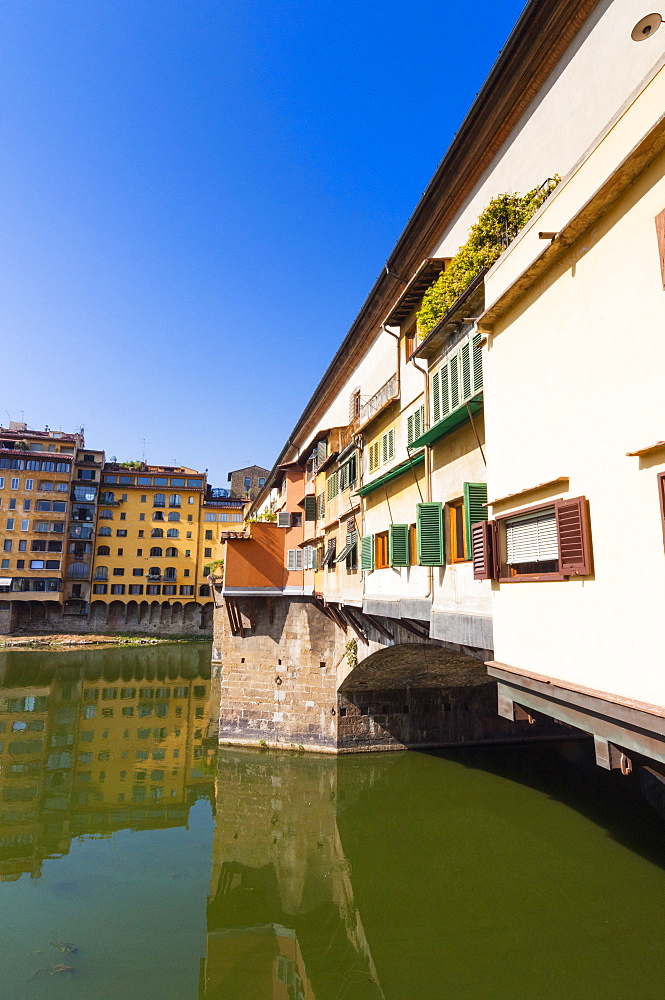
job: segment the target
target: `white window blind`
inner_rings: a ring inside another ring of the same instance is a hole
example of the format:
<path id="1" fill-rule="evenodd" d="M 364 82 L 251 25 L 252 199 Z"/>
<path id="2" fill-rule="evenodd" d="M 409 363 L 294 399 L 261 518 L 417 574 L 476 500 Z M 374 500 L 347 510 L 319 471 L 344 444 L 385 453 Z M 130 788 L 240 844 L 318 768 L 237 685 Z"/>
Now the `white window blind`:
<path id="1" fill-rule="evenodd" d="M 534 513 L 512 518 L 506 521 L 507 563 L 511 565 L 529 562 L 541 562 L 559 559 L 558 539 L 554 507 Z"/>

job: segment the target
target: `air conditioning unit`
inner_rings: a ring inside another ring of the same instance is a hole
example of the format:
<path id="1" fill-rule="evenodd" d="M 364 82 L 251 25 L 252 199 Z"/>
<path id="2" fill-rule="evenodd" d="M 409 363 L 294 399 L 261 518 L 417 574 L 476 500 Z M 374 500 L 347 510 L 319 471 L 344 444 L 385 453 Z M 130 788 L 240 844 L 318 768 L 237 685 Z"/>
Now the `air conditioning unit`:
<path id="1" fill-rule="evenodd" d="M 277 517 L 277 527 L 288 528 L 291 526 L 291 516 L 290 512 L 278 512 Z"/>

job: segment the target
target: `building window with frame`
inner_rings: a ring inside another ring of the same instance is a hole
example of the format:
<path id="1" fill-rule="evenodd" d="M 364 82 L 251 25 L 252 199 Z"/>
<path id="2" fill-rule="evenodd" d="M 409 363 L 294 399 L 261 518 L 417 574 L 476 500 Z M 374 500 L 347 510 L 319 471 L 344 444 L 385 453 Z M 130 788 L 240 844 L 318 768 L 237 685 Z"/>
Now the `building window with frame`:
<path id="1" fill-rule="evenodd" d="M 388 568 L 390 564 L 389 561 L 389 532 L 386 531 L 375 534 L 375 552 L 374 569 Z"/>
<path id="2" fill-rule="evenodd" d="M 469 556 L 466 551 L 465 536 L 464 504 L 463 498 L 447 503 L 448 511 L 448 520 L 449 552 L 450 562 L 454 564 L 464 562 L 468 560 Z"/>

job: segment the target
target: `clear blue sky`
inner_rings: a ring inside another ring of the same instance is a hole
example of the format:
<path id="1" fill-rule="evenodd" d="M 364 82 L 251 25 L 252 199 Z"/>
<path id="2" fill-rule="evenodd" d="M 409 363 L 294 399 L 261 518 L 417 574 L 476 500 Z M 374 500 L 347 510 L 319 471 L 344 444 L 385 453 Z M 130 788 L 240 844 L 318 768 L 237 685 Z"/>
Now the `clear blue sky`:
<path id="1" fill-rule="evenodd" d="M 410 3 L 303 0 L 3 0 L 0 11 L 0 319 L 4 346 L 0 363 L 0 423 L 23 418 L 33 427 L 69 430 L 84 425 L 87 443 L 123 460 L 147 456 L 148 461 L 209 467 L 211 482 L 224 486 L 227 470 L 254 463 L 269 467 L 360 307 L 520 12 L 522 2 L 459 4 L 414 0 Z"/>

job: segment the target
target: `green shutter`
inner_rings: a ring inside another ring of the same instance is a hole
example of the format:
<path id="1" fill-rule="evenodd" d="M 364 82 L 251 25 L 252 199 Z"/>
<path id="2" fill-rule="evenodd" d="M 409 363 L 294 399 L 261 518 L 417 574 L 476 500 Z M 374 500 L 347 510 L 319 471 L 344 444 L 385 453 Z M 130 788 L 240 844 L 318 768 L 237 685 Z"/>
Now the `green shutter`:
<path id="1" fill-rule="evenodd" d="M 304 497 L 304 517 L 305 521 L 316 521 L 316 498 L 312 495 Z"/>
<path id="2" fill-rule="evenodd" d="M 463 487 L 465 532 L 467 557 L 471 557 L 472 549 L 471 526 L 476 523 L 488 520 L 487 501 L 487 483 L 472 483 L 464 482 Z"/>
<path id="3" fill-rule="evenodd" d="M 338 495 L 338 471 L 336 470 L 327 477 L 327 499 L 330 501 Z"/>
<path id="4" fill-rule="evenodd" d="M 462 391 L 461 402 L 470 398 L 472 394 L 472 375 L 470 349 L 471 347 L 469 340 L 463 344 L 460 352 L 461 374 Z"/>
<path id="5" fill-rule="evenodd" d="M 449 367 L 447 364 L 440 369 L 440 420 L 447 416 L 451 409 L 449 394 Z"/>
<path id="6" fill-rule="evenodd" d="M 480 334 L 476 334 L 473 338 L 472 354 L 473 358 L 474 384 L 474 395 L 482 389 L 483 385 L 482 358 L 482 349 L 481 342 L 483 338 Z"/>
<path id="7" fill-rule="evenodd" d="M 434 375 L 432 381 L 432 411 L 433 423 L 438 423 L 441 418 L 441 370 L 438 370 Z"/>
<path id="8" fill-rule="evenodd" d="M 374 535 L 366 535 L 361 537 L 361 569 L 364 571 L 373 571 L 374 567 Z"/>
<path id="9" fill-rule="evenodd" d="M 411 445 L 411 444 L 417 435 L 414 434 L 414 413 L 407 418 L 407 445 Z"/>
<path id="10" fill-rule="evenodd" d="M 417 503 L 417 530 L 418 564 L 432 566 L 444 565 L 443 512 L 443 504 L 438 502 Z"/>
<path id="11" fill-rule="evenodd" d="M 398 567 L 405 566 L 409 566 L 409 524 L 394 524 L 390 526 L 389 535 L 389 560 L 390 566 Z"/>
<path id="12" fill-rule="evenodd" d="M 450 374 L 450 407 L 452 411 L 460 404 L 459 391 L 459 355 L 456 354 L 451 357 L 448 365 Z"/>

